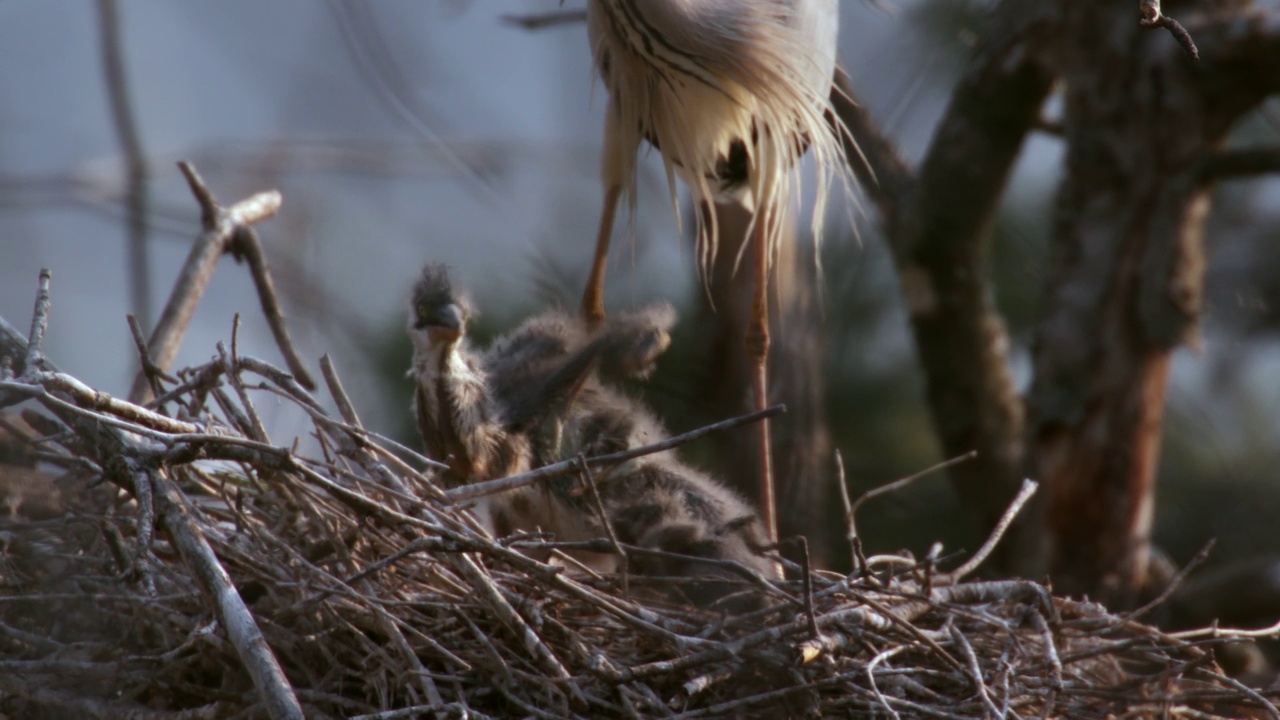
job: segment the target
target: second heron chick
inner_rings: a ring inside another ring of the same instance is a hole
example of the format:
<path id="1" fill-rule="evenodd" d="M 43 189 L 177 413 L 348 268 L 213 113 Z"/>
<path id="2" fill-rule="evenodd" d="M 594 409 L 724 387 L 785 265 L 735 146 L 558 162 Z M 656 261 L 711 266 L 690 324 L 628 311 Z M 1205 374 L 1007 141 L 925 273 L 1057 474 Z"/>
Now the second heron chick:
<path id="1" fill-rule="evenodd" d="M 455 291 L 443 267 L 427 266 L 415 288 L 409 331 L 415 346 L 416 411 L 427 451 L 450 466 L 445 478 L 449 484 L 483 481 L 581 455 L 590 456 L 632 449 L 667 438 L 666 432 L 649 409 L 614 386 L 611 381 L 647 377 L 667 345 L 676 313 L 667 305 L 652 307 L 630 315 L 618 315 L 591 332 L 581 319 L 553 310 L 531 318 L 481 352 L 471 346 L 464 335 L 472 307 L 462 293 Z M 597 472 L 594 479 L 600 502 L 580 478 L 568 476 L 487 498 L 479 514 L 496 536 L 541 530 L 567 542 L 603 539 L 611 527 L 620 543 L 636 548 L 630 569 L 638 575 L 691 578 L 696 582 L 673 585 L 696 604 L 708 605 L 732 590 L 730 561 L 768 577 L 776 577 L 775 564 L 762 555 L 767 541 L 754 511 L 731 490 L 680 461 L 672 451 L 643 456 Z M 574 556 L 597 571 L 615 571 L 617 555 L 584 552 Z"/>

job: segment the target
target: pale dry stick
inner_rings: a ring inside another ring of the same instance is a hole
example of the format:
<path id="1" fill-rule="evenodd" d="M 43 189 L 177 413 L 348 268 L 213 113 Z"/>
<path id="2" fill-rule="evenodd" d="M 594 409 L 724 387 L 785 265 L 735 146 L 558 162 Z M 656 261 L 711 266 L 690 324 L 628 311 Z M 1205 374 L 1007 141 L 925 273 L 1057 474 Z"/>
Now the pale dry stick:
<path id="1" fill-rule="evenodd" d="M 836 480 L 844 514 L 846 529 L 846 539 L 850 546 L 852 566 L 860 575 L 868 575 L 867 560 L 861 546 L 861 540 L 857 533 L 854 522 L 853 509 L 848 489 L 844 465 L 841 452 L 837 449 L 835 453 L 836 471 Z"/>
<path id="2" fill-rule="evenodd" d="M 1217 539 L 1211 538 L 1199 552 L 1181 568 L 1177 572 L 1168 582 L 1157 596 L 1142 606 L 1122 616 L 1125 621 L 1135 620 L 1165 602 L 1185 580 L 1190 573 L 1207 559 Z"/>
<path id="3" fill-rule="evenodd" d="M 50 291 L 51 271 L 45 267 L 39 271 L 37 296 L 35 300 L 30 334 L 26 347 L 24 377 L 40 372 L 44 364 L 43 343 L 48 324 L 51 307 L 51 296 Z"/>
<path id="4" fill-rule="evenodd" d="M 1057 649 L 1053 634 L 1044 617 L 1038 610 L 1031 610 L 1030 615 L 1033 627 L 1041 636 L 1041 641 L 1046 661 L 1051 671 L 1049 693 L 1044 701 L 1045 705 L 1042 715 L 1043 718 L 1053 717 L 1053 712 L 1057 698 L 1058 691 L 1064 687 L 1063 680 L 1063 665 Z"/>
<path id="5" fill-rule="evenodd" d="M 962 455 L 943 461 L 911 475 L 869 490 L 860 495 L 853 503 L 847 514 L 846 522 L 852 534 L 857 537 L 854 519 L 858 508 L 864 503 L 870 500 L 899 490 L 924 477 L 949 468 L 960 463 L 973 459 L 977 456 L 977 451 L 971 451 Z"/>
<path id="6" fill-rule="evenodd" d="M 262 192 L 224 209 L 219 204 L 192 164 L 184 161 L 179 166 L 201 208 L 202 231 L 192 248 L 148 343 L 148 352 L 157 368 L 168 370 L 172 364 L 183 336 L 206 289 L 219 259 L 234 247 L 248 256 L 265 314 L 290 367 L 306 386 L 314 386 L 298 356 L 287 333 L 257 239 L 249 226 L 273 216 L 279 211 L 282 196 L 276 191 Z M 150 392 L 145 372 L 135 378 L 129 397 L 138 402 L 148 401 Z"/>
<path id="7" fill-rule="evenodd" d="M 1278 622 L 1268 627 L 1253 629 L 1243 629 L 1221 628 L 1214 626 L 1192 630 L 1169 633 L 1169 637 L 1181 640 L 1189 640 L 1202 638 L 1223 639 L 1280 639 L 1280 620 Z"/>
<path id="8" fill-rule="evenodd" d="M 129 313 L 126 318 L 139 358 L 141 368 L 147 379 L 153 398 L 162 395 L 161 380 L 167 381 L 173 384 L 178 384 L 178 380 L 157 367 L 152 361 L 147 348 L 147 343 L 143 329 L 137 317 Z"/>
<path id="9" fill-rule="evenodd" d="M 554 654 L 507 600 L 470 554 L 464 553 L 459 555 L 457 566 L 485 602 L 521 641 L 526 651 L 548 672 L 556 679 L 568 680 L 571 676 Z"/>
<path id="10" fill-rule="evenodd" d="M 875 697 L 895 720 L 901 720 L 900 714 L 890 705 L 887 699 L 879 689 L 874 676 L 874 669 L 881 663 L 910 648 L 910 645 L 900 645 L 877 654 L 867 665 L 865 670 L 870 688 Z"/>
<path id="11" fill-rule="evenodd" d="M 619 557 L 623 594 L 629 593 L 629 555 L 619 541 L 612 523 L 609 518 L 598 490 L 595 478 L 583 454 L 579 453 L 576 458 L 581 476 L 588 487 L 593 501 L 593 507 L 612 547 Z"/>
<path id="12" fill-rule="evenodd" d="M 594 467 L 615 465 L 636 458 L 668 450 L 699 439 L 712 433 L 763 420 L 787 412 L 784 404 L 778 404 L 766 409 L 722 421 L 645 446 L 603 455 L 588 457 L 585 462 Z M 449 502 L 456 503 L 530 485 L 540 480 L 559 477 L 574 471 L 578 462 L 575 457 L 530 471 L 503 478 L 461 486 L 444 492 L 444 496 Z"/>
<path id="13" fill-rule="evenodd" d="M 1280 707 L 1267 699 L 1261 693 L 1236 679 L 1203 667 L 1199 667 L 1195 669 L 1196 674 L 1207 676 L 1212 682 L 1221 682 L 1246 695 L 1263 709 L 1272 720 L 1280 720 Z"/>
<path id="14" fill-rule="evenodd" d="M 199 585 L 213 605 L 215 613 L 251 678 L 271 717 L 275 720 L 301 720 L 305 717 L 291 686 L 262 632 L 206 539 L 192 520 L 189 508 L 177 487 L 159 472 L 151 472 L 149 478 L 138 478 L 135 482 L 150 482 L 156 505 L 169 536 L 184 562 L 193 572 Z M 127 445 L 127 441 L 119 437 L 120 442 Z"/>
<path id="15" fill-rule="evenodd" d="M 329 354 L 325 353 L 321 356 L 320 361 L 322 375 L 341 415 L 348 425 L 354 428 L 363 430 L 363 425 L 354 406 L 344 388 Z"/>
<path id="16" fill-rule="evenodd" d="M 1001 539 L 1024 505 L 1034 494 L 1038 488 L 1038 483 L 1029 479 L 1024 479 L 1021 488 L 1000 519 L 996 527 L 972 558 L 959 568 L 949 573 L 938 576 L 937 583 L 956 583 L 977 569 L 987 558 Z"/>
<path id="17" fill-rule="evenodd" d="M 993 718 L 1007 719 L 1007 713 L 1002 713 L 996 705 L 990 695 L 990 691 L 983 677 L 977 656 L 972 647 L 971 643 L 955 625 L 949 623 L 952 641 L 959 647 L 967 662 L 968 675 L 975 688 L 977 695 Z"/>
<path id="18" fill-rule="evenodd" d="M 106 412 L 123 420 L 163 433 L 198 433 L 201 429 L 195 424 L 173 419 L 132 403 L 95 390 L 78 379 L 60 372 L 38 371 L 27 376 L 23 384 L 50 392 L 63 393 L 74 401 L 76 405 L 84 409 Z M 11 384 L 9 389 L 19 389 Z"/>
<path id="19" fill-rule="evenodd" d="M 734 678 L 733 672 L 719 671 L 700 676 L 683 684 L 682 689 L 685 694 L 691 697 L 701 693 L 716 684 Z"/>
<path id="20" fill-rule="evenodd" d="M 70 412 L 103 425 L 107 425 L 115 429 L 130 432 L 168 444 L 172 439 L 178 436 L 115 416 L 86 408 L 55 395 L 42 385 L 35 385 L 14 381 L 0 381 L 0 389 L 39 400 L 49 408 Z M 190 424 L 187 429 L 198 432 L 199 428 Z M 64 376 L 79 383 L 80 381 Z M 61 375 L 59 372 L 52 375 Z M 176 423 L 181 421 L 169 421 Z"/>

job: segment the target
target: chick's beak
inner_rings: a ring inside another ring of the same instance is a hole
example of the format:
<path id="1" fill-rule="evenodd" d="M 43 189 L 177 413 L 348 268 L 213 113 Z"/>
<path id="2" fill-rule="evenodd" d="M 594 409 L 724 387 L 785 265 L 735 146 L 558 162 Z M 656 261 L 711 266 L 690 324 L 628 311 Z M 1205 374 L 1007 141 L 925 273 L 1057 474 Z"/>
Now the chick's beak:
<path id="1" fill-rule="evenodd" d="M 443 338 L 457 338 L 462 334 L 466 320 L 464 311 L 458 304 L 450 303 L 437 308 L 425 318 L 423 324 L 431 335 Z"/>

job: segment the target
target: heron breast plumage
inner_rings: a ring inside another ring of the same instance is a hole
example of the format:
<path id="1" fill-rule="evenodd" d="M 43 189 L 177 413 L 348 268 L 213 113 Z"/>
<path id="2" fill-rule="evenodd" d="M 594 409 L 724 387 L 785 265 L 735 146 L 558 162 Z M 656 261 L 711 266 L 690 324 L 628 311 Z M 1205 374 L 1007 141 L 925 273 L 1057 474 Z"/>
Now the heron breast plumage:
<path id="1" fill-rule="evenodd" d="M 619 149 L 605 163 L 606 180 L 632 187 L 635 149 L 643 138 L 661 150 L 670 174 L 678 173 L 695 194 L 706 199 L 741 199 L 744 194 L 778 196 L 779 187 L 761 187 L 762 180 L 786 171 L 805 151 L 827 105 L 835 59 L 837 0 L 590 0 L 588 7 L 589 38 L 603 82 L 610 91 L 611 132 Z"/>

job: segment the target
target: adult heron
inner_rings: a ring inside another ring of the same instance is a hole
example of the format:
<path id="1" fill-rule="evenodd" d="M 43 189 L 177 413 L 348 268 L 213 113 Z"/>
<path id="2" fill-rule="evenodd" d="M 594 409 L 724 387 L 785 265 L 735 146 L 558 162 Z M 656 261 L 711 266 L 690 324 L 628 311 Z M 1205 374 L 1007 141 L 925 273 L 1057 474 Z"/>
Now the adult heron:
<path id="1" fill-rule="evenodd" d="M 643 139 L 660 150 L 674 200 L 676 174 L 689 186 L 698 214 L 698 255 L 702 278 L 706 283 L 720 240 L 710 203 L 740 203 L 753 212 L 751 228 L 737 260 L 750 248 L 753 266 L 752 314 L 744 340 L 754 364 L 753 393 L 757 410 L 767 403 L 768 285 L 789 206 L 797 201 L 800 184 L 793 167 L 802 155 L 811 150 L 818 168 L 813 223 L 815 235 L 820 233 L 826 195 L 834 177 L 846 169 L 841 140 L 828 122 L 836 52 L 838 0 L 587 0 L 588 31 L 595 64 L 610 95 L 606 113 L 602 167 L 604 198 L 591 273 L 581 306 L 585 317 L 592 324 L 604 318 L 603 285 L 609 244 L 618 203 L 624 194 L 634 210 L 637 152 Z M 758 423 L 759 505 L 771 541 L 777 539 L 768 424 Z"/>

